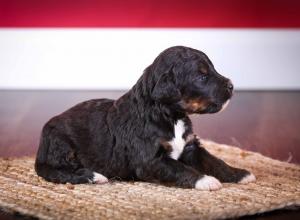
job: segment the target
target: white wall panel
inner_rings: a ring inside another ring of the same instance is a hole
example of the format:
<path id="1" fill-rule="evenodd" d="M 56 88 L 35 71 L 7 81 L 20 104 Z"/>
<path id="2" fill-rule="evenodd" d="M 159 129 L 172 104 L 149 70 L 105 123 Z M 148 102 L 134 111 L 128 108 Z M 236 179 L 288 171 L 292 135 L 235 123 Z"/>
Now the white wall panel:
<path id="1" fill-rule="evenodd" d="M 143 69 L 152 62 L 155 57 L 165 48 L 176 45 L 183 45 L 202 50 L 210 57 L 219 72 L 231 78 L 238 89 L 300 89 L 300 30 L 278 29 L 123 29 L 21 29 L 0 29 L 0 89 L 128 89 L 133 85 L 142 73 Z"/>

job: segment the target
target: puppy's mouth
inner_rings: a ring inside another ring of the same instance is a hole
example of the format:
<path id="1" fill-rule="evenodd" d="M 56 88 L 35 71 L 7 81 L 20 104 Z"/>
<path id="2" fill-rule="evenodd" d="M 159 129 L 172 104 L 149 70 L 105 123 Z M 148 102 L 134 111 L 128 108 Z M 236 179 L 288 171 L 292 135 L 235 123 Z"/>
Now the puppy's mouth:
<path id="1" fill-rule="evenodd" d="M 204 113 L 213 113 L 222 112 L 228 105 L 230 101 L 230 99 L 229 99 L 223 103 L 211 103 L 211 104 L 206 107 L 208 108 L 206 108 Z"/>
<path id="2" fill-rule="evenodd" d="M 217 103 L 209 101 L 211 100 L 199 99 L 195 99 L 191 100 L 188 100 L 184 101 L 184 107 L 185 109 L 188 114 L 198 114 L 215 113 L 223 111 L 227 106 L 229 103 L 230 99 L 229 99 L 222 103 Z"/>

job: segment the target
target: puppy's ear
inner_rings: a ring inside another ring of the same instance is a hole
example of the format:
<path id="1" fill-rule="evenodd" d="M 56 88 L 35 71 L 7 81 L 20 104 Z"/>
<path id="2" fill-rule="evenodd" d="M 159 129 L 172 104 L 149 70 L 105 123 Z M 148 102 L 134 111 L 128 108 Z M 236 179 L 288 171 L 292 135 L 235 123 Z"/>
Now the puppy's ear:
<path id="1" fill-rule="evenodd" d="M 176 86 L 175 83 L 174 74 L 172 73 L 166 73 L 162 74 L 154 87 L 152 93 L 152 97 L 154 100 L 166 103 L 172 103 L 180 101 L 181 97 L 181 94 L 179 90 Z"/>

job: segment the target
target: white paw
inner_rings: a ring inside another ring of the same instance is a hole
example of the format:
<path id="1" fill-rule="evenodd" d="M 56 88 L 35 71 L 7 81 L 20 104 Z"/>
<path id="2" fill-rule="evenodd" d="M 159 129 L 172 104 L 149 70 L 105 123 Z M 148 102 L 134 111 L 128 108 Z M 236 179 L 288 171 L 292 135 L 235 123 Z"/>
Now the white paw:
<path id="1" fill-rule="evenodd" d="M 221 188 L 222 186 L 221 182 L 217 179 L 215 177 L 204 175 L 203 177 L 196 182 L 195 187 L 196 189 L 205 190 L 217 190 Z"/>
<path id="2" fill-rule="evenodd" d="M 244 184 L 245 184 L 256 181 L 256 177 L 251 173 L 247 175 L 240 180 L 239 183 Z"/>
<path id="3" fill-rule="evenodd" d="M 108 181 L 108 179 L 106 177 L 99 173 L 93 172 L 94 176 L 93 175 L 92 183 L 99 184 L 107 183 Z"/>

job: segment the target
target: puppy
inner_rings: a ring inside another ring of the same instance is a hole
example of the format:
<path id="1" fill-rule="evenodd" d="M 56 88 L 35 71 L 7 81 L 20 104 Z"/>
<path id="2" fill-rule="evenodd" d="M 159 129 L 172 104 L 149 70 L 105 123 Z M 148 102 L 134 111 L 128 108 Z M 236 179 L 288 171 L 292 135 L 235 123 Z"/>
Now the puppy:
<path id="1" fill-rule="evenodd" d="M 135 85 L 125 94 L 117 100 L 105 99 L 97 99 L 86 101 L 77 105 L 48 121 L 43 128 L 35 164 L 35 169 L 38 175 L 50 182 L 79 184 L 86 183 L 105 183 L 111 178 L 123 180 L 137 180 L 167 184 L 185 188 L 194 188 L 202 190 L 215 190 L 221 188 L 221 182 L 247 183 L 255 180 L 255 176 L 246 170 L 234 168 L 212 155 L 202 147 L 198 138 L 193 134 L 191 121 L 187 115 L 196 113 L 197 114 L 214 113 L 223 109 L 232 96 L 233 86 L 231 81 L 218 73 L 209 59 L 203 52 L 190 48 L 181 46 L 177 46 L 164 50 L 145 71 Z"/>

